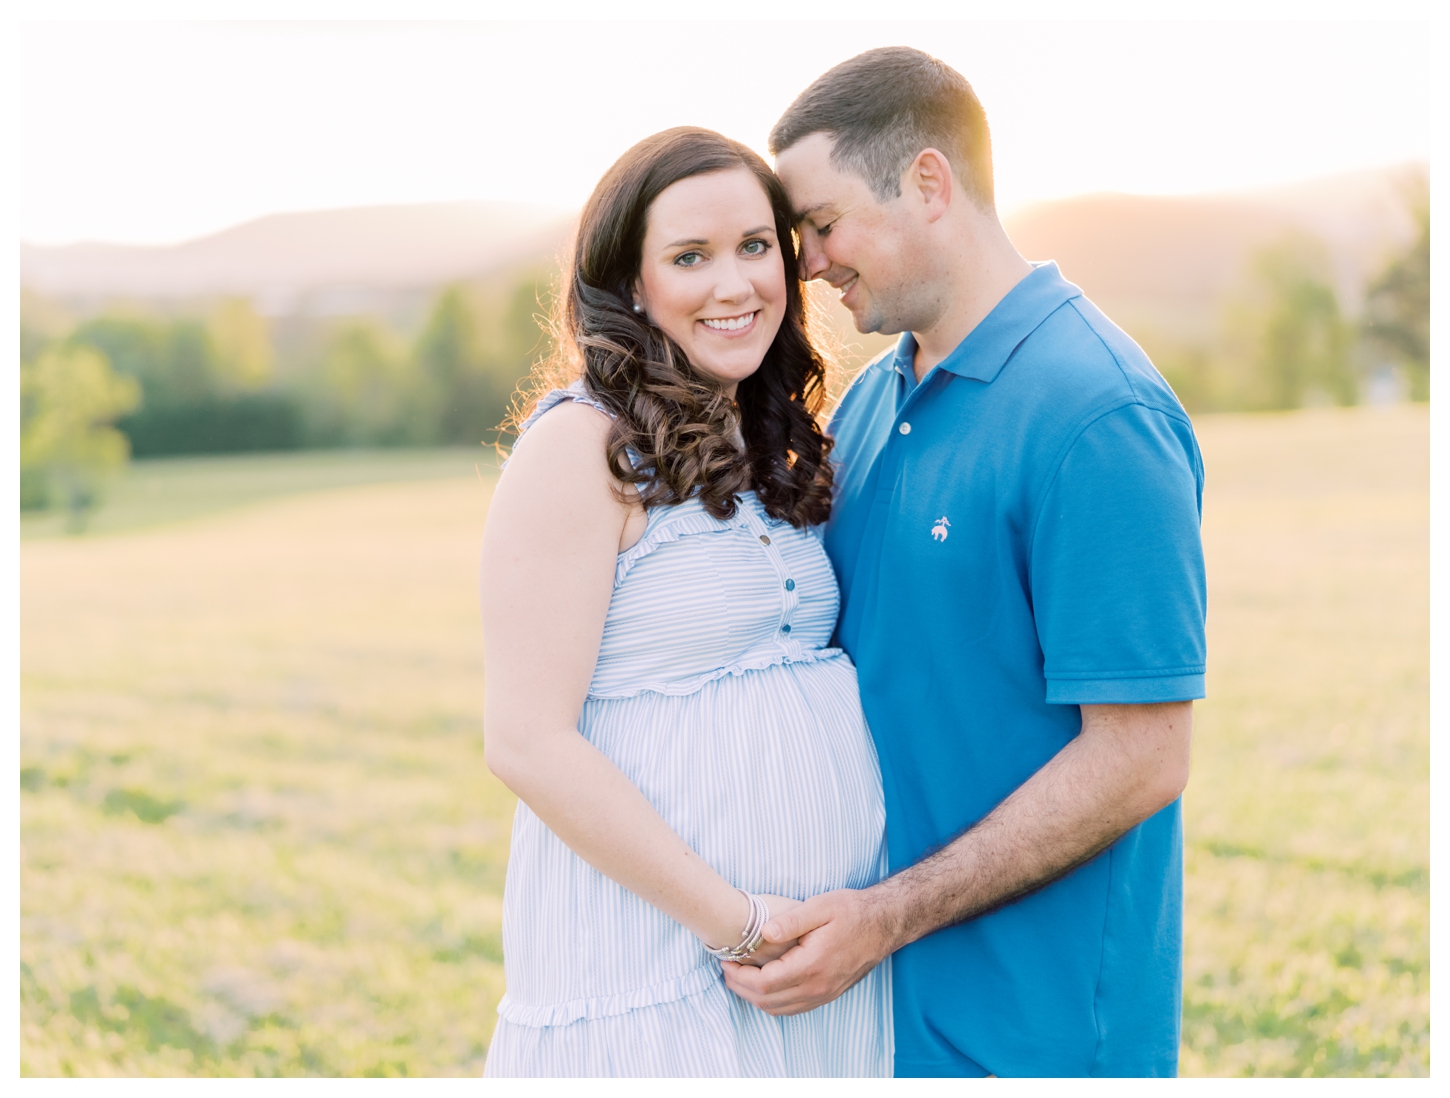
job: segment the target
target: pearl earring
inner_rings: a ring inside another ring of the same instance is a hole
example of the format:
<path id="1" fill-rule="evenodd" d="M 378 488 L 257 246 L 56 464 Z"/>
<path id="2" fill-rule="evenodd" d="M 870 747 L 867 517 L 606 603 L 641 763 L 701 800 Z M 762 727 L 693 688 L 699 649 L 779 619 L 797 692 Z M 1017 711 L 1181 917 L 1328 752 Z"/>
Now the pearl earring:
<path id="1" fill-rule="evenodd" d="M 637 302 L 633 304 L 633 311 L 637 314 L 643 314 L 643 309 L 642 305 Z"/>

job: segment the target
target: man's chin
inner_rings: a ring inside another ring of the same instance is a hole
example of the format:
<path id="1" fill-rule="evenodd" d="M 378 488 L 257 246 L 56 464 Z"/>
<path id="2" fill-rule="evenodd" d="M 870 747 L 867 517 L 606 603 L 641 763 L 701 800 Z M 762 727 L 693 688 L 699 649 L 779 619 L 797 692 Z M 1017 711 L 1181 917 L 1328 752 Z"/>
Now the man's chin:
<path id="1" fill-rule="evenodd" d="M 886 318 L 879 311 L 868 307 L 860 310 L 850 309 L 854 325 L 859 333 L 864 334 L 880 333 L 885 325 Z"/>

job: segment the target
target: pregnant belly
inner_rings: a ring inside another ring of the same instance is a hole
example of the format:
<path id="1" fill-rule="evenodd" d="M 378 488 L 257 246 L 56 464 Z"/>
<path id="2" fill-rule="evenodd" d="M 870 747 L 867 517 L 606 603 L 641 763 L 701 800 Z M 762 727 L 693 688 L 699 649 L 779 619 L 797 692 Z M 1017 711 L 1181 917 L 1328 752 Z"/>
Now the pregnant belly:
<path id="1" fill-rule="evenodd" d="M 635 783 L 677 833 L 728 880 L 747 890 L 803 898 L 832 888 L 863 887 L 878 880 L 885 808 L 876 754 L 861 711 L 854 666 L 843 656 L 814 663 L 783 664 L 707 682 L 698 692 L 678 697 L 649 694 L 619 699 L 593 699 L 586 703 L 580 730 Z"/>

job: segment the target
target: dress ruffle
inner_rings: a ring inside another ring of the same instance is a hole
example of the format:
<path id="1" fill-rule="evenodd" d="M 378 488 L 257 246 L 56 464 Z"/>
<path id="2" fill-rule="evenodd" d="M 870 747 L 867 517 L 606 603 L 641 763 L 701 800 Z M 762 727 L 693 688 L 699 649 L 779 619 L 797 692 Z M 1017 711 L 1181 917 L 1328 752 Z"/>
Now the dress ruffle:
<path id="1" fill-rule="evenodd" d="M 648 693 L 673 697 L 694 694 L 708 683 L 731 676 L 742 676 L 777 666 L 814 664 L 841 658 L 844 654 L 840 648 L 807 649 L 793 655 L 756 649 L 747 659 L 684 679 L 633 685 L 628 688 L 615 691 L 599 691 L 592 687 L 587 696 L 592 699 L 609 700 L 635 697 Z"/>
<path id="2" fill-rule="evenodd" d="M 617 588 L 638 562 L 664 545 L 688 536 L 728 534 L 734 527 L 746 525 L 739 521 L 734 522 L 717 520 L 692 501 L 672 508 L 656 510 L 639 541 L 618 555 L 614 583 Z"/>
<path id="3" fill-rule="evenodd" d="M 593 1019 L 623 1014 L 636 1009 L 674 1001 L 699 993 L 717 982 L 720 977 L 720 968 L 714 961 L 682 976 L 650 986 L 614 995 L 533 1006 L 516 1002 L 506 993 L 498 1005 L 498 1014 L 507 1021 L 531 1027 L 563 1026 L 585 1018 Z"/>

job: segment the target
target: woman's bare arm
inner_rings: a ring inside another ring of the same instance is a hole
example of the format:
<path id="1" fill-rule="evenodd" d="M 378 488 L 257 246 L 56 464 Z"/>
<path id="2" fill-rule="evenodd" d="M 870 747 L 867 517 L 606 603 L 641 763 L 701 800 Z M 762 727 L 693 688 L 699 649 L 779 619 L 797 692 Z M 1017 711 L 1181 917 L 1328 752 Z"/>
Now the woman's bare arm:
<path id="1" fill-rule="evenodd" d="M 571 403 L 551 411 L 532 427 L 499 481 L 490 509 L 482 557 L 482 599 L 486 659 L 485 748 L 487 765 L 556 835 L 589 864 L 666 913 L 713 947 L 736 943 L 749 915 L 746 899 L 680 838 L 617 767 L 578 733 L 577 724 L 596 662 L 613 586 L 617 553 L 627 526 L 639 526 L 639 509 L 619 502 L 604 456 L 608 422 L 597 410 Z M 794 904 L 770 898 L 772 915 Z M 771 948 L 760 960 L 782 951 Z"/>

